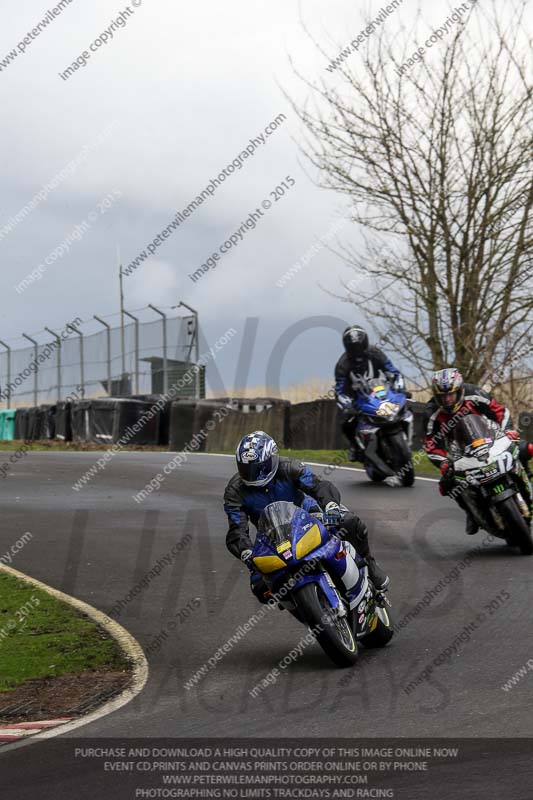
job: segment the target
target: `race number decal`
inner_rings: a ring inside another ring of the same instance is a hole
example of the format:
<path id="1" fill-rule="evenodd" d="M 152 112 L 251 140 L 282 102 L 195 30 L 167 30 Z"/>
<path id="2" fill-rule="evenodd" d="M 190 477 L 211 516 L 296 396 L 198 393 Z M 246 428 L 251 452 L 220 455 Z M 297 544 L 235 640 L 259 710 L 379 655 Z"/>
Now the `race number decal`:
<path id="1" fill-rule="evenodd" d="M 504 474 L 508 472 L 512 469 L 513 463 L 513 459 L 511 453 L 508 451 L 506 451 L 497 457 L 497 463 L 500 474 Z"/>

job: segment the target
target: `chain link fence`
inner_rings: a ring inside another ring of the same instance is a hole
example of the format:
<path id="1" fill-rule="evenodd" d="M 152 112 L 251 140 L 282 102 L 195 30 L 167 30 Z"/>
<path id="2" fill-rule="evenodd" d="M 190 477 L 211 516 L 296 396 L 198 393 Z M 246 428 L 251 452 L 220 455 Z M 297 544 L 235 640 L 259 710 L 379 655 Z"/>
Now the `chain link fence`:
<path id="1" fill-rule="evenodd" d="M 143 309 L 124 312 L 124 325 L 119 314 L 82 321 L 79 317 L 65 324 L 63 330 L 46 329 L 37 333 L 23 334 L 21 339 L 10 342 L 0 340 L 0 404 L 3 409 L 50 404 L 69 398 L 123 396 L 166 392 L 198 359 L 197 315 L 177 316 L 171 311 L 150 306 Z M 194 398 L 205 396 L 204 374 L 198 371 L 196 381 L 185 385 L 180 396 Z"/>

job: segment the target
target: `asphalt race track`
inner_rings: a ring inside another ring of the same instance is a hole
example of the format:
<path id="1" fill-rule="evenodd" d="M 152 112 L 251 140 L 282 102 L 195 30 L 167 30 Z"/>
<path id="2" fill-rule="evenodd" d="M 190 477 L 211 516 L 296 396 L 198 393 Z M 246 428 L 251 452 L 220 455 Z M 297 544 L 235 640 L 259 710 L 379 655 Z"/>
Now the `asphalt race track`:
<path id="1" fill-rule="evenodd" d="M 533 656 L 531 622 L 533 558 L 519 556 L 500 544 L 483 543 L 488 534 L 465 536 L 463 516 L 451 501 L 440 497 L 435 481 L 418 481 L 412 490 L 369 484 L 362 473 L 339 469 L 330 477 L 341 489 L 343 501 L 368 522 L 375 554 L 391 576 L 390 599 L 396 624 L 447 576 L 454 575 L 417 616 L 412 616 L 385 650 L 362 652 L 358 665 L 350 671 L 335 669 L 316 644 L 306 647 L 301 657 L 284 670 L 277 683 L 252 698 L 249 691 L 297 645 L 306 631 L 284 612 L 271 611 L 188 691 L 183 684 L 260 608 L 248 589 L 247 570 L 226 552 L 222 492 L 235 467 L 231 458 L 194 454 L 140 505 L 131 498 L 173 457 L 165 453 L 121 453 L 81 491 L 72 491 L 71 484 L 95 462 L 95 453 L 57 453 L 31 452 L 0 485 L 3 523 L 0 538 L 0 555 L 27 530 L 34 538 L 13 560 L 13 567 L 77 597 L 118 619 L 149 653 L 150 680 L 141 696 L 117 712 L 70 734 L 77 737 L 518 737 L 532 737 L 531 674 L 507 692 L 500 687 Z M 107 797 L 87 773 L 80 784 L 64 765 L 42 758 L 43 742 L 0 755 L 0 775 L 18 768 L 20 790 L 5 797 L 75 798 Z M 521 742 L 515 759 L 507 760 L 506 796 L 526 799 L 525 786 L 532 787 L 531 747 Z M 487 768 L 471 763 L 472 797 L 498 797 Z M 466 626 L 471 626 L 454 652 L 408 693 L 403 689 L 456 640 Z M 118 613 L 110 611 L 160 560 L 162 572 Z M 187 532 L 194 537 L 171 564 L 163 558 Z M 467 796 L 450 784 L 442 798 Z M 412 791 L 410 798 L 430 796 Z M 442 796 L 432 787 L 431 798 Z"/>

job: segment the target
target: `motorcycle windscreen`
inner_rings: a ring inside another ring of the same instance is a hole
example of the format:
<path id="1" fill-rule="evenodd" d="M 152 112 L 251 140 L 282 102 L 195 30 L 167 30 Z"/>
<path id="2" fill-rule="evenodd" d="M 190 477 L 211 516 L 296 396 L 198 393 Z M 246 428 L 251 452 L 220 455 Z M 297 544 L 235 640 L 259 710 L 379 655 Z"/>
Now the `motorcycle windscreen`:
<path id="1" fill-rule="evenodd" d="M 262 512 L 257 525 L 259 531 L 266 535 L 274 545 L 280 544 L 291 539 L 292 522 L 295 512 L 300 511 L 293 503 L 285 501 L 277 501 L 268 505 Z"/>
<path id="2" fill-rule="evenodd" d="M 497 429 L 487 418 L 473 414 L 462 416 L 452 431 L 450 437 L 461 453 L 468 454 L 480 448 L 488 448 L 497 436 Z"/>
<path id="3" fill-rule="evenodd" d="M 372 379 L 368 381 L 369 392 L 375 396 L 379 399 L 385 399 L 389 392 L 390 386 L 388 382 L 383 380 L 376 379 Z"/>

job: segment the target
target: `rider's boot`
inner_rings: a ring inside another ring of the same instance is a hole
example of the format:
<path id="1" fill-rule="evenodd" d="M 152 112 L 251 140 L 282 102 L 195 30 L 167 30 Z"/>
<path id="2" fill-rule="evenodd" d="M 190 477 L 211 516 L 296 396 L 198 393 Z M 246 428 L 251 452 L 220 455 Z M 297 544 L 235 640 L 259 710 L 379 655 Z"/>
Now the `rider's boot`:
<path id="1" fill-rule="evenodd" d="M 353 462 L 362 462 L 364 457 L 364 452 L 361 448 L 357 446 L 352 444 L 349 448 L 347 452 L 347 457 L 348 461 Z"/>
<path id="2" fill-rule="evenodd" d="M 477 533 L 479 529 L 479 525 L 478 524 L 470 512 L 471 511 L 466 511 L 466 527 L 465 531 L 467 535 L 473 535 Z"/>
<path id="3" fill-rule="evenodd" d="M 343 521 L 343 527 L 340 532 L 355 548 L 358 554 L 365 559 L 367 563 L 369 576 L 376 589 L 383 591 L 389 587 L 390 580 L 387 574 L 381 569 L 376 560 L 371 554 L 368 539 L 368 530 L 365 524 L 354 514 L 346 514 Z"/>
<path id="4" fill-rule="evenodd" d="M 457 495 L 455 499 L 460 508 L 465 511 L 466 517 L 466 526 L 465 531 L 467 535 L 472 535 L 476 534 L 479 530 L 479 525 L 472 514 L 469 507 L 461 495 Z"/>
<path id="5" fill-rule="evenodd" d="M 370 578 L 377 590 L 384 591 L 389 587 L 390 580 L 387 574 L 382 570 L 373 556 L 368 555 L 364 557 L 368 566 L 368 573 Z"/>

